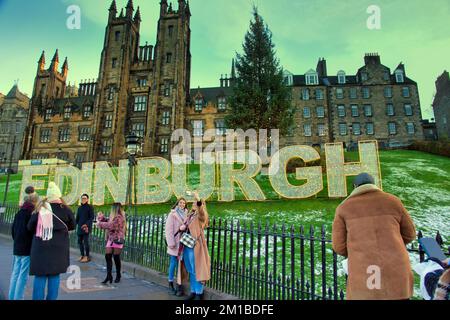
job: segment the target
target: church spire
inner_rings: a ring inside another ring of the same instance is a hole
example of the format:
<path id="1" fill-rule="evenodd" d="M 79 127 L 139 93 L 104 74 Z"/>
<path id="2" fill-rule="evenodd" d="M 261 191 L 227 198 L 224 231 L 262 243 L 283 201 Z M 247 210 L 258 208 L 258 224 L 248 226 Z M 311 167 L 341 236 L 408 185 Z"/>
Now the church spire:
<path id="1" fill-rule="evenodd" d="M 161 0 L 160 5 L 160 16 L 164 16 L 167 12 L 168 5 L 167 0 Z"/>
<path id="2" fill-rule="evenodd" d="M 134 21 L 136 22 L 140 22 L 139 23 L 143 20 L 141 20 L 140 7 L 138 6 L 136 13 L 134 17 Z"/>
<path id="3" fill-rule="evenodd" d="M 51 70 L 56 72 L 58 70 L 59 62 L 59 53 L 57 48 L 56 51 L 53 57 L 51 62 L 50 69 Z"/>
<path id="4" fill-rule="evenodd" d="M 132 0 L 129 0 L 126 7 L 126 16 L 130 18 L 134 17 L 133 16 L 134 9 L 133 2 Z"/>
<path id="5" fill-rule="evenodd" d="M 109 9 L 109 20 L 111 21 L 115 18 L 116 18 L 117 13 L 117 9 L 116 0 L 113 0 Z"/>
<path id="6" fill-rule="evenodd" d="M 62 67 L 62 73 L 64 76 L 65 77 L 67 76 L 68 72 L 68 58 L 66 57 Z"/>
<path id="7" fill-rule="evenodd" d="M 38 68 L 41 72 L 42 71 L 45 69 L 45 51 L 42 51 L 42 53 L 38 62 Z"/>

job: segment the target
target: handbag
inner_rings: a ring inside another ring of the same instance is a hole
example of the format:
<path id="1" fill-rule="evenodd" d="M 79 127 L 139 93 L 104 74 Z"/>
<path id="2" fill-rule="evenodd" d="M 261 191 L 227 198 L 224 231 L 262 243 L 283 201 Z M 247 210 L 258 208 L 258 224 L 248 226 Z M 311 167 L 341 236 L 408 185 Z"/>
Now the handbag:
<path id="1" fill-rule="evenodd" d="M 180 239 L 180 243 L 181 243 L 185 246 L 192 249 L 193 248 L 194 248 L 197 242 L 197 239 L 192 236 L 189 232 L 189 226 L 195 216 L 194 214 L 187 225 L 187 229 L 186 230 L 182 235 Z"/>
<path id="2" fill-rule="evenodd" d="M 185 232 L 181 237 L 180 242 L 185 246 L 192 249 L 193 248 L 195 247 L 197 240 L 189 233 Z"/>

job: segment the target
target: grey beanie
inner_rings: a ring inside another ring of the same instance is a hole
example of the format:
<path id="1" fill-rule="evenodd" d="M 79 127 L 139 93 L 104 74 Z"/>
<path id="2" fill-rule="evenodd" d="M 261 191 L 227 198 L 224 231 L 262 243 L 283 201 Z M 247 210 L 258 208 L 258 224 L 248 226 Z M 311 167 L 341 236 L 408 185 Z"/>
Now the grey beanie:
<path id="1" fill-rule="evenodd" d="M 362 173 L 355 177 L 353 184 L 357 187 L 367 184 L 375 184 L 375 180 L 374 179 L 370 174 L 366 173 Z"/>

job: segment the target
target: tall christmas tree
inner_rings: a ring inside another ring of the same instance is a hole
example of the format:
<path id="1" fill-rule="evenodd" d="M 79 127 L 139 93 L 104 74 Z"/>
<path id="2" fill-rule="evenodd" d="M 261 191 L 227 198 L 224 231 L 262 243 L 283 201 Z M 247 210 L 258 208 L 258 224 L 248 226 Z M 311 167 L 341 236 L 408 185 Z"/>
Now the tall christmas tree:
<path id="1" fill-rule="evenodd" d="M 231 129 L 279 129 L 283 135 L 293 124 L 293 110 L 291 106 L 290 89 L 284 84 L 283 70 L 280 66 L 279 61 L 276 57 L 275 46 L 272 41 L 272 34 L 262 17 L 258 13 L 257 8 L 253 7 L 253 19 L 250 23 L 250 28 L 245 37 L 243 48 L 243 54 L 237 54 L 236 61 L 237 78 L 234 85 L 233 92 L 229 99 L 231 111 L 226 118 L 227 127 Z"/>

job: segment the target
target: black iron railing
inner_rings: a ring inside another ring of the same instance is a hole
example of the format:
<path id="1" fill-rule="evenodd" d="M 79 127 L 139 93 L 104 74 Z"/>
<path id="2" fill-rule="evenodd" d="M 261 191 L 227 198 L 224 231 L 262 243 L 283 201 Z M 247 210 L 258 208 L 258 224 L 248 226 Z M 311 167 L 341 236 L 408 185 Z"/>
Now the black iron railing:
<path id="1" fill-rule="evenodd" d="M 210 222 L 210 227 L 206 229 L 206 237 L 211 258 L 211 279 L 208 283 L 209 287 L 244 299 L 259 300 L 337 300 L 345 298 L 346 277 L 339 269 L 341 258 L 334 253 L 325 226 L 318 230 L 311 226 L 307 231 L 303 226 L 297 227 L 293 226 L 246 223 L 213 218 Z M 123 255 L 124 260 L 144 266 L 160 272 L 167 272 L 169 261 L 165 240 L 165 216 L 139 216 L 127 218 L 128 230 Z M 0 233 L 9 234 L 14 217 L 19 206 L 7 205 L 0 217 Z M 105 232 L 94 227 L 91 236 L 91 251 L 103 254 L 105 245 Z M 414 242 L 407 250 L 419 255 L 421 262 L 424 258 L 424 251 Z M 71 233 L 71 247 L 78 248 L 76 234 Z M 440 244 L 444 245 L 439 232 L 436 238 Z M 419 231 L 419 237 L 423 236 Z"/>

